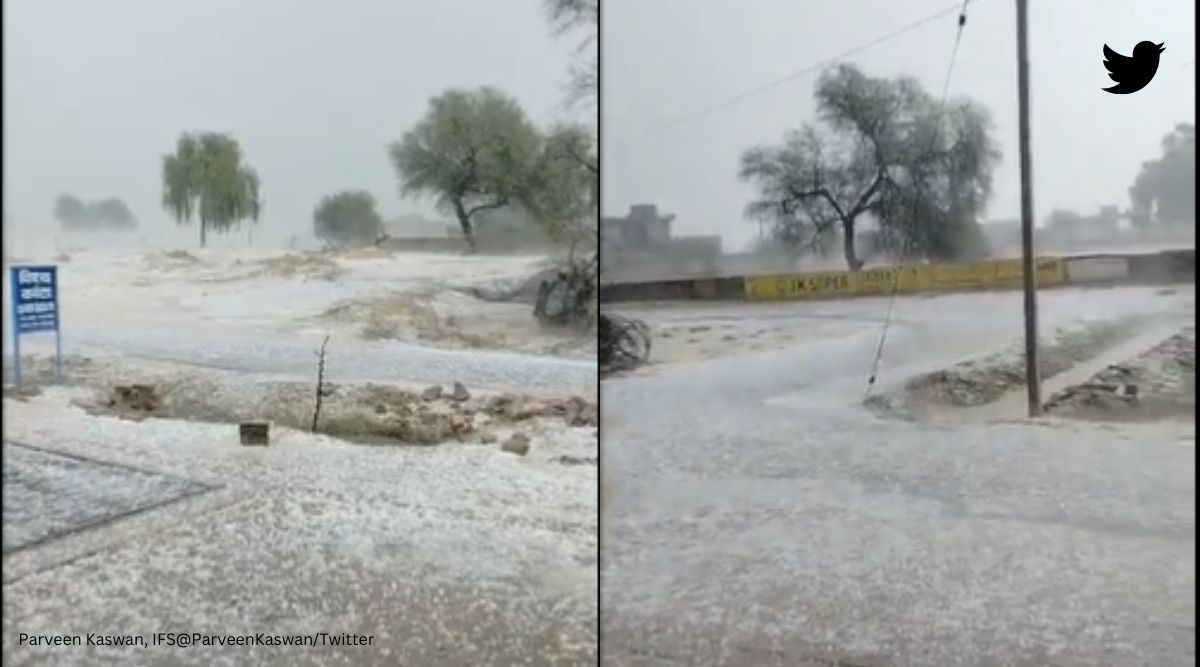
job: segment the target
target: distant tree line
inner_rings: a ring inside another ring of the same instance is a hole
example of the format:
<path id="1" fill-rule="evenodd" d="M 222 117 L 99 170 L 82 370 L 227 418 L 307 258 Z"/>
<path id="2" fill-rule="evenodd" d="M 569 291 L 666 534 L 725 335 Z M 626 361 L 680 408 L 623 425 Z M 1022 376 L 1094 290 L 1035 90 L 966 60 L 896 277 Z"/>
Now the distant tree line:
<path id="1" fill-rule="evenodd" d="M 440 210 L 455 217 L 469 252 L 477 249 L 476 225 L 483 224 L 496 232 L 538 229 L 542 235 L 573 250 L 595 232 L 599 185 L 593 133 L 583 126 L 561 122 L 544 130 L 535 126 L 515 99 L 496 88 L 452 89 L 431 98 L 426 115 L 385 150 L 397 176 L 402 197 L 432 197 Z M 256 223 L 262 212 L 261 183 L 257 172 L 247 164 L 238 140 L 223 132 L 184 133 L 161 163 L 162 203 L 180 225 L 198 222 L 200 245 L 205 246 L 208 232 L 227 233 L 245 222 Z M 315 236 L 337 247 L 377 242 L 385 232 L 374 195 L 364 190 L 350 189 L 323 196 L 313 208 L 312 221 Z M 556 33 L 584 32 L 581 48 L 594 42 L 598 21 L 598 0 L 545 0 L 546 17 Z M 573 72 L 569 102 L 594 97 L 596 91 L 595 58 Z"/>
<path id="2" fill-rule="evenodd" d="M 1140 227 L 1193 225 L 1195 218 L 1195 174 L 1196 166 L 1195 143 L 1195 124 L 1181 123 L 1161 141 L 1162 156 L 1158 159 L 1145 162 L 1129 191 L 1134 223 Z"/>
<path id="3" fill-rule="evenodd" d="M 336 246 L 346 246 L 361 245 L 376 241 L 383 233 L 383 221 L 377 210 L 375 197 L 367 191 L 343 191 L 323 198 L 316 207 L 314 213 L 314 232 L 317 238 Z"/>
<path id="4" fill-rule="evenodd" d="M 124 201 L 118 198 L 109 198 L 85 202 L 78 197 L 68 194 L 62 194 L 56 200 L 54 208 L 54 218 L 60 222 L 63 229 L 70 231 L 121 231 L 135 229 L 139 223 Z"/>
<path id="5" fill-rule="evenodd" d="M 455 217 L 469 252 L 477 249 L 480 224 L 488 228 L 483 234 L 519 234 L 528 238 L 537 236 L 570 245 L 595 212 L 598 193 L 598 173 L 591 134 L 579 126 L 560 124 L 543 131 L 534 126 L 516 100 L 495 88 L 484 87 L 470 90 L 453 89 L 431 98 L 426 116 L 387 149 L 403 196 L 431 196 L 440 210 Z M 337 246 L 360 245 L 375 242 L 385 231 L 374 197 L 366 191 L 348 190 L 326 196 L 317 203 L 312 216 L 316 237 Z"/>
<path id="6" fill-rule="evenodd" d="M 1135 228 L 1145 230 L 1192 225 L 1195 219 L 1195 125 L 1180 123 L 1161 142 L 1162 157 L 1144 162 L 1129 191 L 1131 206 L 1127 213 L 1120 213 L 1115 205 L 1102 208 L 1098 215 L 1085 215 L 1066 209 L 1054 209 L 1047 219 L 1049 229 L 1070 230 L 1098 227 L 1115 232 L 1122 217 L 1127 217 Z"/>

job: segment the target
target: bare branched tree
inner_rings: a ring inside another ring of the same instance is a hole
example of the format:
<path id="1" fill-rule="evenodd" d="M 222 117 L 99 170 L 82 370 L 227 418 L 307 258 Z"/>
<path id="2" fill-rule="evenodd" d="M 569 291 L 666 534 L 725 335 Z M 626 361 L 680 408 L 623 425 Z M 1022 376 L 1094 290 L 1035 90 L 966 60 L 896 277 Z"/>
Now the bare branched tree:
<path id="1" fill-rule="evenodd" d="M 782 146 L 753 148 L 743 153 L 740 176 L 756 185 L 760 196 L 746 207 L 748 218 L 773 223 L 776 237 L 797 251 L 818 247 L 831 236 L 840 235 L 847 267 L 854 271 L 864 266 L 855 244 L 859 222 L 870 214 L 881 226 L 880 240 L 892 239 L 933 259 L 953 258 L 979 239 L 977 217 L 990 195 L 991 173 L 1000 156 L 987 131 L 989 122 L 986 111 L 967 101 L 942 107 L 913 80 L 870 78 L 851 65 L 842 65 L 821 76 L 815 92 L 822 128 L 809 124 L 787 134 Z"/>
<path id="2" fill-rule="evenodd" d="M 581 33 L 583 36 L 576 48 L 581 60 L 573 67 L 568 92 L 568 102 L 576 104 L 595 101 L 598 93 L 598 69 L 597 44 L 599 17 L 599 0 L 544 0 L 545 11 L 555 33 L 560 36 L 570 33 Z"/>
<path id="3" fill-rule="evenodd" d="M 315 402 L 310 431 L 315 434 L 318 428 L 323 399 L 332 393 L 329 386 L 325 383 L 325 373 L 326 351 L 327 345 L 330 339 L 328 334 L 324 339 L 320 349 L 317 353 L 318 359 L 318 367 L 317 382 L 315 390 Z"/>

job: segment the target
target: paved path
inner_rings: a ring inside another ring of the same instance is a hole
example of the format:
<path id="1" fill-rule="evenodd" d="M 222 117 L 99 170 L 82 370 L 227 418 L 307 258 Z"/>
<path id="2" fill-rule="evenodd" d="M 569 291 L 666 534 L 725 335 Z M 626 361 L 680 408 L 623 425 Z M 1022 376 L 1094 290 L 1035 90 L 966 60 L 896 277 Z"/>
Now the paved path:
<path id="1" fill-rule="evenodd" d="M 377 382 L 426 384 L 458 382 L 484 390 L 596 395 L 597 364 L 593 362 L 512 353 L 438 349 L 400 342 L 380 342 L 332 339 L 326 368 L 341 382 Z M 320 348 L 323 336 L 235 333 L 193 330 L 183 337 L 176 328 L 142 328 L 114 329 L 81 325 L 66 333 L 66 351 L 73 355 L 118 356 L 128 361 L 140 359 L 251 373 L 265 373 L 283 377 L 310 378 L 315 369 L 314 351 Z M 23 342 L 23 353 L 53 354 L 53 338 Z M 6 342 L 5 354 L 12 355 Z"/>
<path id="2" fill-rule="evenodd" d="M 33 548 L 77 532 L 101 526 L 141 512 L 153 510 L 174 501 L 208 491 L 214 487 L 188 480 L 126 466 L 46 450 L 21 443 L 5 441 L 3 445 L 3 551 L 5 555 L 24 549 Z"/>

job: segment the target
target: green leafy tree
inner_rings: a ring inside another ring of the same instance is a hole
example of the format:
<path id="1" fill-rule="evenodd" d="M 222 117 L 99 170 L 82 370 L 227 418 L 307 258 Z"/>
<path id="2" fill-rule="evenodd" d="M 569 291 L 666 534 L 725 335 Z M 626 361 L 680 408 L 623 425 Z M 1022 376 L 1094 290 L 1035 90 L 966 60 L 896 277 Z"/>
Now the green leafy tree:
<path id="1" fill-rule="evenodd" d="M 67 229 L 74 229 L 82 227 L 85 223 L 86 217 L 86 206 L 82 200 L 74 196 L 64 193 L 55 200 L 54 217 Z"/>
<path id="2" fill-rule="evenodd" d="M 1175 225 L 1182 224 L 1192 224 L 1195 219 L 1195 124 L 1181 123 L 1162 140 L 1163 155 L 1159 159 L 1145 162 L 1129 192 L 1132 202 L 1132 219 L 1146 225 L 1158 222 Z"/>
<path id="3" fill-rule="evenodd" d="M 595 100 L 598 92 L 598 52 L 595 47 L 597 40 L 599 21 L 599 0 L 544 0 L 544 10 L 556 34 L 581 33 L 583 37 L 578 45 L 578 51 L 581 55 L 580 62 L 573 67 L 568 92 L 568 100 L 575 103 Z"/>
<path id="4" fill-rule="evenodd" d="M 548 242 L 567 248 L 570 261 L 574 259 L 575 251 L 586 245 L 590 237 L 594 237 L 598 189 L 596 162 L 590 133 L 582 126 L 563 124 L 552 128 L 542 139 L 541 151 L 522 190 L 509 206 L 479 212 L 473 219 L 480 242 L 517 244 L 523 246 L 543 245 Z"/>
<path id="5" fill-rule="evenodd" d="M 324 197 L 314 210 L 314 231 L 317 238 L 340 246 L 366 244 L 376 241 L 383 232 L 383 221 L 376 208 L 376 199 L 367 191 L 346 191 Z"/>
<path id="6" fill-rule="evenodd" d="M 184 134 L 179 138 L 174 154 L 164 155 L 162 165 L 163 205 L 176 219 L 179 224 L 190 224 L 194 218 L 200 220 L 200 246 L 205 247 L 208 228 L 223 234 L 238 226 L 245 220 L 258 221 L 262 205 L 259 194 L 260 182 L 257 173 L 244 163 L 241 149 L 237 141 L 228 135 L 209 132 L 198 134 Z"/>
<path id="7" fill-rule="evenodd" d="M 114 229 L 129 229 L 136 226 L 137 220 L 125 202 L 118 198 L 110 198 L 101 200 L 89 202 L 86 209 L 86 217 L 91 225 L 99 228 Z"/>
<path id="8" fill-rule="evenodd" d="M 598 208 L 599 180 L 591 133 L 579 125 L 558 125 L 545 135 L 540 156 L 532 173 L 523 204 L 544 227 L 551 239 L 566 248 L 566 263 L 555 282 L 545 283 L 540 288 L 534 311 L 536 316 L 544 322 L 588 326 L 595 322 L 598 312 Z"/>
<path id="9" fill-rule="evenodd" d="M 56 201 L 54 214 L 65 229 L 75 231 L 86 231 L 103 229 L 114 230 L 130 229 L 136 227 L 138 221 L 125 202 L 117 197 L 87 202 L 68 194 L 62 194 Z"/>
<path id="10" fill-rule="evenodd" d="M 868 77 L 853 65 L 841 65 L 823 75 L 815 86 L 819 125 L 808 123 L 786 135 L 782 146 L 751 148 L 742 155 L 740 177 L 756 186 L 760 195 L 746 207 L 748 217 L 774 225 L 774 235 L 796 248 L 818 248 L 833 234 L 840 236 L 848 269 L 859 270 L 863 265 L 856 248 L 856 232 L 861 221 L 872 217 L 880 227 L 875 243 L 903 248 L 907 253 L 941 261 L 979 253 L 983 236 L 977 220 L 991 194 L 992 171 L 1000 155 L 989 135 L 990 120 L 986 111 L 968 100 L 942 105 L 910 78 L 886 79 Z"/>
<path id="11" fill-rule="evenodd" d="M 473 226 L 474 217 L 480 212 L 517 204 L 528 191 L 529 180 L 541 153 L 541 137 L 515 99 L 493 88 L 485 87 L 474 90 L 450 90 L 432 99 L 426 116 L 398 141 L 391 144 L 387 150 L 401 182 L 401 194 L 405 196 L 433 195 L 441 209 L 452 212 L 459 223 L 470 250 L 475 251 L 477 246 Z"/>
<path id="12" fill-rule="evenodd" d="M 571 262 L 578 247 L 590 241 L 594 248 L 599 189 L 598 173 L 591 134 L 583 127 L 576 125 L 558 125 L 544 137 L 542 148 L 520 202 L 543 226 L 551 239 L 568 247 Z"/>

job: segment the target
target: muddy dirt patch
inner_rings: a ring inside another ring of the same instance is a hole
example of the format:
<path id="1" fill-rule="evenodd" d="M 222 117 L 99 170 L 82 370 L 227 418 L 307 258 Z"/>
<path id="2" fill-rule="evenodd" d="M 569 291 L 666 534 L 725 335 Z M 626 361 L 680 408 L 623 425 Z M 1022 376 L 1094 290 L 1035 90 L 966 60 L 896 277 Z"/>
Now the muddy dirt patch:
<path id="1" fill-rule="evenodd" d="M 595 356 L 595 338 L 573 330 L 545 327 L 536 321 L 530 308 L 523 305 L 489 304 L 458 295 L 448 295 L 435 289 L 423 288 L 404 292 L 394 292 L 344 301 L 330 308 L 316 319 L 322 323 L 335 323 L 355 328 L 359 336 L 366 340 L 392 340 L 416 342 L 454 349 L 503 350 L 574 358 Z"/>
<path id="2" fill-rule="evenodd" d="M 914 377 L 900 391 L 872 396 L 867 402 L 868 406 L 887 413 L 916 416 L 936 408 L 969 408 L 983 406 L 998 400 L 1026 383 L 1023 343 L 1018 341 L 1003 351 L 981 358 L 962 362 L 952 367 Z M 1041 371 L 1043 380 L 1052 377 L 1090 359 L 1136 334 L 1144 319 L 1139 316 L 1117 320 L 1095 322 L 1069 329 L 1060 329 L 1042 340 L 1040 350 Z"/>
<path id="3" fill-rule="evenodd" d="M 166 271 L 187 269 L 199 266 L 203 264 L 202 260 L 185 250 L 172 250 L 148 253 L 144 255 L 144 261 L 147 266 L 153 269 Z"/>
<path id="4" fill-rule="evenodd" d="M 139 420 L 158 414 L 162 408 L 162 398 L 154 385 L 146 384 L 134 384 L 130 385 L 117 385 L 112 388 L 105 406 L 113 413 L 127 419 Z"/>
<path id="5" fill-rule="evenodd" d="M 4 398 L 20 401 L 27 401 L 32 398 L 39 396 L 43 393 L 42 387 L 37 385 L 24 385 L 20 387 L 9 385 L 3 387 L 3 394 Z"/>
<path id="6" fill-rule="evenodd" d="M 593 401 L 588 401 L 580 397 L 573 397 L 562 399 L 549 399 L 506 393 L 491 398 L 486 404 L 485 409 L 487 414 L 494 418 L 513 423 L 539 418 L 562 418 L 569 427 L 597 427 L 599 422 L 597 403 Z"/>
<path id="7" fill-rule="evenodd" d="M 261 268 L 262 274 L 286 278 L 297 278 L 323 280 L 333 280 L 342 275 L 343 270 L 334 259 L 326 255 L 314 253 L 290 253 L 281 256 L 258 260 L 254 263 Z"/>
<path id="8" fill-rule="evenodd" d="M 340 258 L 350 260 L 364 260 L 387 259 L 394 257 L 396 253 L 390 249 L 373 246 L 363 246 L 359 247 L 346 248 L 331 250 L 327 254 Z"/>
<path id="9" fill-rule="evenodd" d="M 1046 414 L 1083 420 L 1133 422 L 1167 419 L 1192 419 L 1195 408 L 1195 328 L 1188 327 L 1136 358 L 1110 366 L 1083 383 L 1068 388 L 1052 396 L 1046 404 Z"/>
<path id="10" fill-rule="evenodd" d="M 416 340 L 472 349 L 504 349 L 506 341 L 503 335 L 498 334 L 490 336 L 463 330 L 460 319 L 452 316 L 441 317 L 434 305 L 434 293 L 414 291 L 394 293 L 345 301 L 329 309 L 321 316 L 321 320 L 360 327 L 360 337 L 369 340 Z"/>
<path id="11" fill-rule="evenodd" d="M 329 394 L 323 398 L 317 432 L 334 437 L 380 444 L 433 445 L 451 442 L 490 443 L 517 427 L 534 432 L 554 421 L 571 427 L 596 426 L 597 403 L 577 397 L 554 399 L 508 394 L 482 399 L 458 397 L 450 390 L 433 397 L 430 393 L 383 385 L 370 384 L 352 386 L 329 385 Z M 165 376 L 154 379 L 141 378 L 136 384 L 96 385 L 88 397 L 77 399 L 76 404 L 92 414 L 136 420 L 160 418 L 225 423 L 268 421 L 277 425 L 305 431 L 311 429 L 314 403 L 313 387 L 300 383 L 262 383 L 233 385 L 195 376 Z"/>
<path id="12" fill-rule="evenodd" d="M 15 383 L 14 370 L 11 364 L 5 364 L 3 371 L 3 378 L 5 385 L 5 396 L 19 397 L 23 392 L 38 391 L 44 387 L 58 384 L 58 365 L 53 357 L 22 355 L 21 362 L 22 388 L 18 390 L 11 386 Z M 78 355 L 64 355 L 62 366 L 63 379 L 67 384 L 78 384 L 88 382 L 101 375 L 105 366 L 86 356 Z"/>

